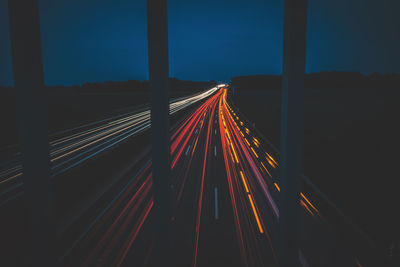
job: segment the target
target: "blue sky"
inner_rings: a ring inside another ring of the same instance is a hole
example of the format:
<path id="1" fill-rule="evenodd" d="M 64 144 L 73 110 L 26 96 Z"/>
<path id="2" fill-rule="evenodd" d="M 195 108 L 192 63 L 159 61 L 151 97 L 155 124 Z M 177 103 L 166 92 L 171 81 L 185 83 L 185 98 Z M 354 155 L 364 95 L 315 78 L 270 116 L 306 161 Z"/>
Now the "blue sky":
<path id="1" fill-rule="evenodd" d="M 228 81 L 232 76 L 254 74 L 280 74 L 282 67 L 283 9 L 283 0 L 219 0 L 169 0 L 169 36 L 170 72 L 172 77 L 191 80 L 207 80 Z M 88 82 L 112 80 L 147 79 L 146 1 L 126 0 L 40 0 L 41 30 L 42 36 L 45 83 L 49 85 L 68 85 Z M 400 25 L 400 19 L 394 12 L 400 8 L 399 1 L 393 0 L 309 0 L 309 11 L 306 72 L 315 72 L 328 70 L 349 71 L 359 71 L 366 74 L 373 72 L 391 73 L 400 71 L 399 57 L 400 37 L 396 25 Z M 12 77 L 7 8 L 7 0 L 0 0 L 0 85 L 12 85 Z"/>

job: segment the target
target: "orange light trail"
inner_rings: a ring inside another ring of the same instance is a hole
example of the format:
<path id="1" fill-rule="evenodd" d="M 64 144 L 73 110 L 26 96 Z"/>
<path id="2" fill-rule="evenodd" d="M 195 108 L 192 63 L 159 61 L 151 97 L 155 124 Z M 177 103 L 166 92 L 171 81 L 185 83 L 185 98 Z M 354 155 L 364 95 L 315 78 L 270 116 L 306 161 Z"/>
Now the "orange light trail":
<path id="1" fill-rule="evenodd" d="M 193 262 L 193 266 L 196 267 L 197 265 L 197 260 L 199 241 L 200 228 L 202 208 L 203 197 L 204 191 L 204 187 L 206 172 L 207 157 L 210 144 L 210 139 L 212 135 L 212 130 L 214 113 L 216 106 L 217 102 L 217 98 L 214 99 L 216 100 L 212 102 L 211 107 L 211 112 L 207 113 L 209 114 L 209 120 L 206 139 L 204 158 L 203 162 L 202 175 L 200 187 L 200 194 L 198 202 L 197 217 L 196 223 L 195 244 Z M 204 113 L 205 117 L 206 113 Z"/>
<path id="2" fill-rule="evenodd" d="M 259 231 L 262 235 L 264 232 L 263 228 L 262 228 L 260 220 L 258 215 L 254 204 L 252 198 L 250 194 L 249 193 L 248 197 L 250 201 L 254 216 L 256 220 L 259 230 Z"/>
<path id="3" fill-rule="evenodd" d="M 258 154 L 256 153 L 252 147 L 251 148 L 251 149 L 255 156 L 258 158 Z"/>
<path id="4" fill-rule="evenodd" d="M 223 156 L 226 168 L 227 175 L 227 179 L 228 183 L 231 203 L 234 216 L 236 232 L 239 243 L 239 247 L 241 256 L 244 266 L 248 266 L 245 246 L 244 242 L 244 238 L 242 230 L 241 221 L 239 218 L 239 213 L 238 209 L 237 198 L 236 200 L 237 195 L 235 191 L 234 186 L 232 171 L 230 167 L 228 156 L 227 141 L 226 135 L 223 134 L 223 128 L 226 128 L 226 126 L 222 124 L 225 122 L 224 119 L 222 105 L 226 106 L 225 102 L 226 92 L 224 92 L 223 97 L 220 98 L 219 105 L 219 110 L 221 115 L 219 117 L 220 134 L 223 150 Z"/>
<path id="5" fill-rule="evenodd" d="M 267 157 L 266 158 L 266 159 L 270 165 L 274 168 L 276 167 L 274 163 Z"/>
<path id="6" fill-rule="evenodd" d="M 270 154 L 266 153 L 267 156 L 275 165 L 279 165 L 278 164 L 274 159 L 271 155 L 270 157 Z"/>
<path id="7" fill-rule="evenodd" d="M 230 146 L 233 152 L 235 159 L 236 163 L 240 163 L 239 162 L 237 155 L 233 146 L 231 142 Z"/>
<path id="8" fill-rule="evenodd" d="M 315 216 L 313 212 L 312 212 L 304 202 L 303 200 L 300 200 L 300 204 L 313 216 Z"/>
<path id="9" fill-rule="evenodd" d="M 268 174 L 271 178 L 272 177 L 270 173 L 266 167 L 263 163 L 262 161 L 261 164 L 264 169 Z"/>
<path id="10" fill-rule="evenodd" d="M 277 188 L 278 192 L 280 192 L 280 188 L 277 183 L 274 182 L 275 187 Z"/>
<path id="11" fill-rule="evenodd" d="M 240 173 L 243 183 L 245 187 L 246 193 L 249 193 L 249 189 L 246 182 L 242 171 L 240 171 Z"/>
<path id="12" fill-rule="evenodd" d="M 319 212 L 317 208 L 307 199 L 303 193 L 300 193 L 303 198 L 313 209 L 314 210 L 319 214 Z"/>

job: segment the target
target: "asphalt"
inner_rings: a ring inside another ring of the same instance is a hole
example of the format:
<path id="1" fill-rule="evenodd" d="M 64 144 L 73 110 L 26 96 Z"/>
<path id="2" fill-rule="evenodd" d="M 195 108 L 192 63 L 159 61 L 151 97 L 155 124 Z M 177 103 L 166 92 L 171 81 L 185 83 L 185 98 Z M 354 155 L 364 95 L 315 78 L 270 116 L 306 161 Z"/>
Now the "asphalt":
<path id="1" fill-rule="evenodd" d="M 177 122 L 171 133 L 171 163 L 170 192 L 172 197 L 170 245 L 167 249 L 170 255 L 169 261 L 165 266 L 277 266 L 279 207 L 279 156 L 266 140 L 253 131 L 251 126 L 229 100 L 226 89 L 221 89 L 186 111 L 185 115 Z M 154 266 L 154 227 L 151 167 L 151 155 L 144 144 L 148 137 L 135 137 L 136 142 L 122 145 L 125 149 L 124 154 L 129 155 L 129 151 L 137 151 L 118 165 L 112 165 L 113 172 L 106 175 L 107 162 L 119 162 L 118 150 L 101 159 L 93 160 L 84 177 L 97 184 L 95 172 L 101 169 L 105 176 L 114 176 L 113 182 L 104 183 L 86 206 L 82 206 L 73 223 L 68 223 L 59 239 L 58 253 L 60 266 Z M 317 202 L 311 199 L 308 192 L 302 192 L 300 199 L 301 220 L 299 226 L 300 249 L 299 260 L 301 266 L 379 266 L 365 260 L 347 246 L 346 242 L 332 227 Z M 71 188 L 80 182 L 74 181 Z M 70 201 L 65 201 L 67 210 Z M 79 205 L 79 197 L 74 200 Z"/>

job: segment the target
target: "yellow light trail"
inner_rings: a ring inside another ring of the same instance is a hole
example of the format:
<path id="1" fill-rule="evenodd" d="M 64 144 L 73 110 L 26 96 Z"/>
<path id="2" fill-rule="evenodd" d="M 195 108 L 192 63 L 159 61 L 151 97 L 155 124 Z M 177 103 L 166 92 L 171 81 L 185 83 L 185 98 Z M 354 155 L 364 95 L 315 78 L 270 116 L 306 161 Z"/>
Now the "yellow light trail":
<path id="1" fill-rule="evenodd" d="M 319 213 L 318 209 L 316 209 L 316 207 L 312 204 L 311 203 L 305 196 L 303 193 L 300 193 L 304 200 L 318 213 Z"/>
<path id="2" fill-rule="evenodd" d="M 270 177 L 272 177 L 272 176 L 266 167 L 263 163 L 262 161 L 261 164 Z"/>
<path id="3" fill-rule="evenodd" d="M 280 192 L 280 188 L 277 183 L 274 182 L 275 187 L 277 188 L 278 192 Z"/>
<path id="4" fill-rule="evenodd" d="M 272 161 L 273 161 L 275 165 L 279 165 L 278 164 L 274 159 L 274 158 L 267 153 L 266 152 L 267 157 Z"/>
<path id="5" fill-rule="evenodd" d="M 233 163 L 235 163 L 235 160 L 233 156 L 232 152 L 229 153 L 231 157 Z"/>
<path id="6" fill-rule="evenodd" d="M 275 164 L 267 157 L 266 158 L 266 159 L 270 165 L 274 168 L 276 168 Z"/>
<path id="7" fill-rule="evenodd" d="M 258 158 L 258 154 L 256 153 L 252 147 L 251 148 L 252 152 L 254 153 L 257 158 Z"/>
<path id="8" fill-rule="evenodd" d="M 245 187 L 246 192 L 249 193 L 249 190 L 246 182 L 242 171 L 240 171 L 240 173 L 243 183 Z"/>
<path id="9" fill-rule="evenodd" d="M 245 139 L 245 140 L 248 145 L 249 147 L 250 145 L 250 144 L 246 138 Z"/>
<path id="10" fill-rule="evenodd" d="M 260 220 L 254 205 L 251 195 L 249 193 L 248 197 L 250 201 L 250 202 L 253 212 L 255 218 L 259 229 L 259 231 L 262 235 L 264 233 Z"/>
<path id="11" fill-rule="evenodd" d="M 232 143 L 230 145 L 234 155 L 236 162 L 236 163 L 240 163 L 239 162 L 237 155 L 233 146 Z"/>
<path id="12" fill-rule="evenodd" d="M 231 140 L 229 132 L 226 130 L 225 130 L 228 138 L 230 139 L 228 140 Z"/>
<path id="13" fill-rule="evenodd" d="M 313 216 L 316 216 L 314 214 L 308 207 L 304 202 L 303 200 L 300 200 L 301 205 Z"/>

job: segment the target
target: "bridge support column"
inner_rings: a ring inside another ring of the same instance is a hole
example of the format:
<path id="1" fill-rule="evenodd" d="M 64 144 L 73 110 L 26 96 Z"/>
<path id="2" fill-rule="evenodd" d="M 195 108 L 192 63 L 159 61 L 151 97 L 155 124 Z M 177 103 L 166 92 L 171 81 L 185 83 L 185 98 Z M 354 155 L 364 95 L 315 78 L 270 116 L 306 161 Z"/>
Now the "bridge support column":
<path id="1" fill-rule="evenodd" d="M 154 200 L 154 206 L 155 242 L 155 262 L 157 266 L 167 266 L 169 259 L 168 257 L 170 245 L 170 198 L 170 146 L 169 123 L 169 92 L 168 88 L 169 68 L 168 45 L 167 6 L 167 0 L 147 0 L 148 50 L 151 108 L 152 160 L 152 169 Z"/>
<path id="2" fill-rule="evenodd" d="M 279 247 L 278 266 L 283 267 L 288 267 L 299 266 L 299 244 L 298 240 L 299 222 L 299 209 L 300 175 L 302 146 L 303 128 L 303 111 L 304 83 L 306 40 L 307 6 L 307 0 L 285 0 L 284 23 L 283 66 L 281 120 L 281 183 L 280 206 L 279 233 L 280 242 Z"/>
<path id="3" fill-rule="evenodd" d="M 27 247 L 28 257 L 26 257 L 26 263 L 31 266 L 55 266 L 55 227 L 53 219 L 53 213 L 50 176 L 49 144 L 48 139 L 46 93 L 44 85 L 41 44 L 39 11 L 38 0 L 9 0 L 8 4 L 9 8 L 10 34 L 15 91 L 16 95 L 18 128 L 19 134 L 20 149 L 22 156 L 24 191 L 25 205 L 27 210 L 29 242 Z"/>

